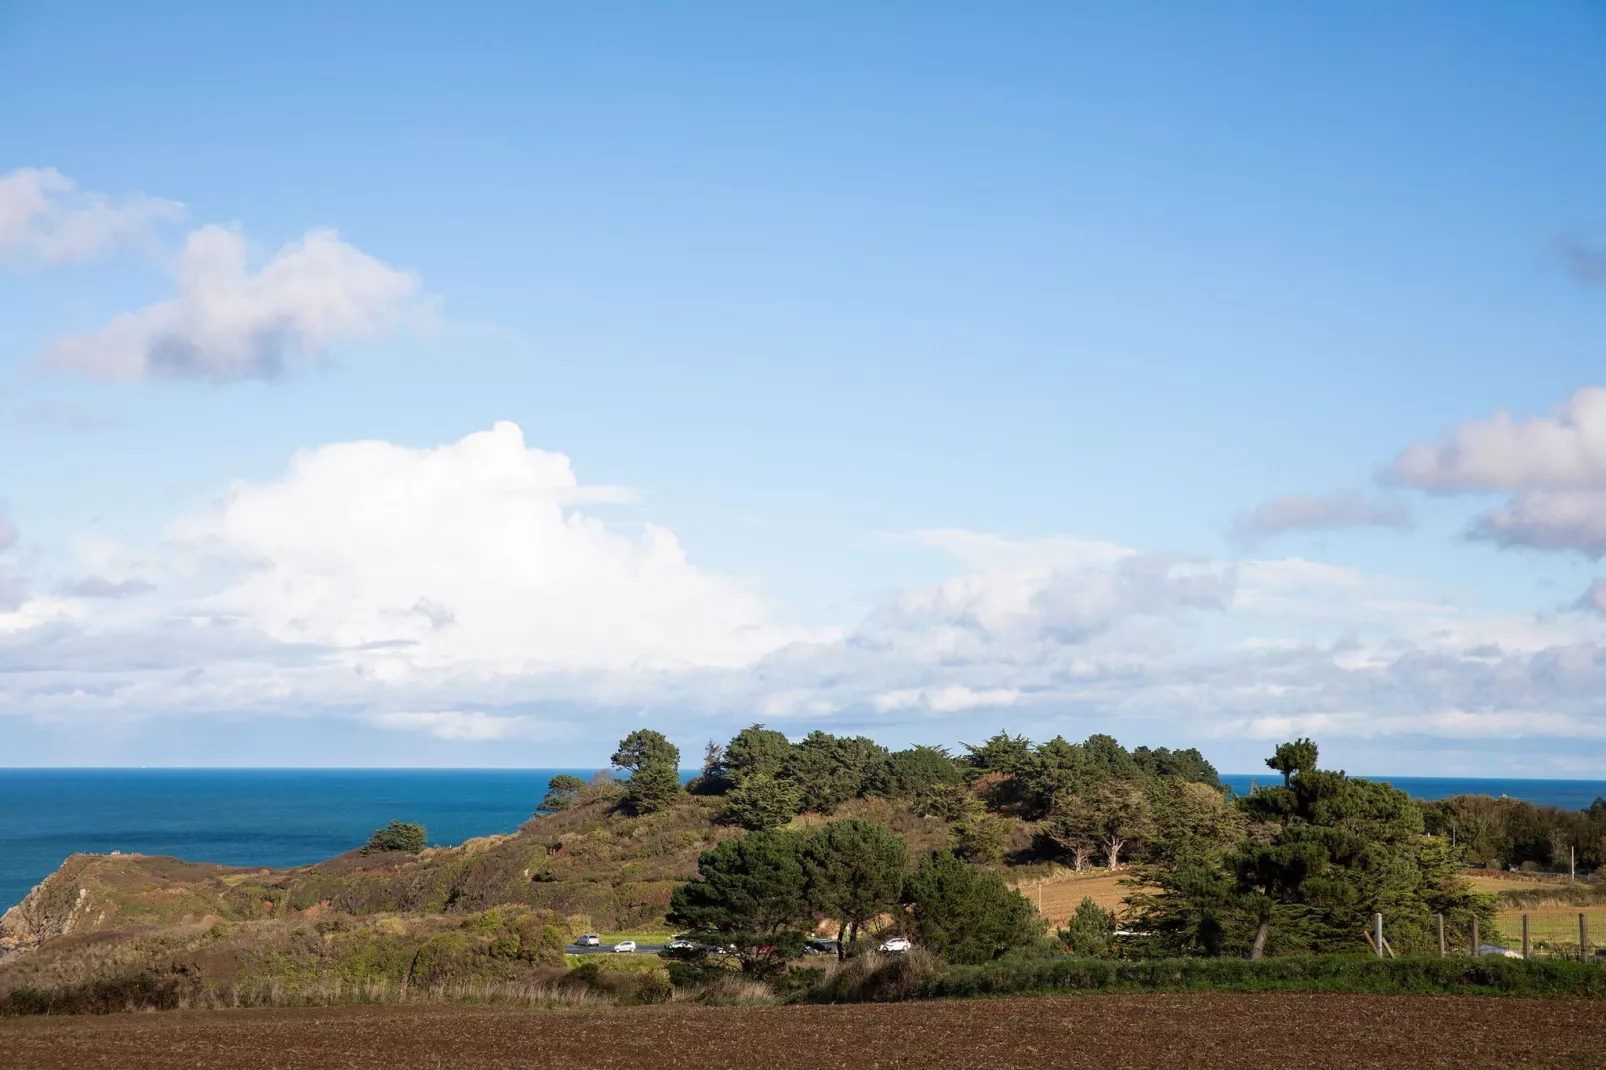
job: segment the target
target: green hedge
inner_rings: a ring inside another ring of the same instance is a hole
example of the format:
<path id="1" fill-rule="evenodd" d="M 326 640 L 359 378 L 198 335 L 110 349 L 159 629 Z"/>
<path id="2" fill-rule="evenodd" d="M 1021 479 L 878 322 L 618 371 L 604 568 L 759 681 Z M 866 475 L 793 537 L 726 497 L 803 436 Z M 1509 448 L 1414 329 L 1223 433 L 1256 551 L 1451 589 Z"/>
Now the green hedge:
<path id="1" fill-rule="evenodd" d="M 1606 965 L 1562 960 L 1540 960 L 1429 958 L 1389 960 L 1338 956 L 1272 958 L 1256 961 L 1236 959 L 1182 959 L 1137 961 L 1069 959 L 993 963 L 981 966 L 947 966 L 895 987 L 867 985 L 859 992 L 819 988 L 813 998 L 827 1001 L 882 998 L 962 998 L 982 996 L 1076 992 L 1299 991 L 1398 994 L 1491 994 L 1606 997 Z"/>

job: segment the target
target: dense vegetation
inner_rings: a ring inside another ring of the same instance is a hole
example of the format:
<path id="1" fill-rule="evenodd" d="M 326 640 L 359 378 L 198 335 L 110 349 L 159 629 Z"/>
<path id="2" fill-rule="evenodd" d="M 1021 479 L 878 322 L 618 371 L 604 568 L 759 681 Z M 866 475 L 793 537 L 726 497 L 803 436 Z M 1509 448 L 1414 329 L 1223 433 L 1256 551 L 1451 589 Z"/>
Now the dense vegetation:
<path id="1" fill-rule="evenodd" d="M 1493 935 L 1493 897 L 1473 893 L 1458 870 L 1475 863 L 1554 867 L 1571 852 L 1583 872 L 1599 868 L 1606 801 L 1579 813 L 1475 797 L 1420 804 L 1394 788 L 1321 768 L 1313 741 L 1286 742 L 1266 762 L 1281 775 L 1244 798 L 1231 794 L 1197 750 L 1126 749 L 1108 735 L 1038 743 L 1002 732 L 957 754 L 924 745 L 891 752 L 868 739 L 813 732 L 797 742 L 757 724 L 707 749 L 701 775 L 681 786 L 678 748 L 647 728 L 622 739 L 608 769 L 588 779 L 555 776 L 520 832 L 429 849 L 422 827 L 394 821 L 361 848 L 321 864 L 284 871 L 239 870 L 138 856 L 75 856 L 25 904 L 20 925 L 0 934 L 0 998 L 6 1006 L 93 1009 L 127 999 L 152 1005 L 373 998 L 413 998 L 413 992 L 589 991 L 628 1001 L 663 998 L 671 981 L 716 999 L 770 993 L 849 999 L 1078 988 L 1299 987 L 1426 991 L 1584 991 L 1597 976 L 1474 961 L 1407 969 L 1412 956 L 1436 954 L 1436 914 L 1458 948 L 1475 918 Z M 1070 869 L 1113 873 L 1126 891 L 1124 903 L 1084 901 L 1055 933 L 1015 887 L 1025 877 Z M 690 938 L 661 965 L 564 961 L 563 947 L 581 932 L 664 931 L 670 924 Z M 1383 912 L 1396 962 L 1365 964 L 1372 913 Z M 798 953 L 824 936 L 842 961 L 823 974 Z M 1600 885 L 1557 886 L 1552 898 L 1582 905 L 1606 901 Z M 912 954 L 868 954 L 894 935 L 914 941 Z"/>

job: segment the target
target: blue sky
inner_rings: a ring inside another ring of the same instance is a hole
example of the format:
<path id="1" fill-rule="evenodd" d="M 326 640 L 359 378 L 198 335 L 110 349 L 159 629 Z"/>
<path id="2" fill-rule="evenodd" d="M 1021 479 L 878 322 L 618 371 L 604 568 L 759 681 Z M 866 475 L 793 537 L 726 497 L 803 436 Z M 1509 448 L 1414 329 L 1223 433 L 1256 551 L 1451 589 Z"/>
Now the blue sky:
<path id="1" fill-rule="evenodd" d="M 1225 769 L 1250 769 L 1278 738 L 1306 732 L 1355 772 L 1586 775 L 1606 758 L 1606 588 L 1592 589 L 1606 533 L 1606 412 L 1597 395 L 1606 322 L 1606 18 L 1599 5 L 1184 5 L 1138 14 L 1121 5 L 586 5 L 148 6 L 20 4 L 0 8 L 0 701 L 7 764 L 586 764 L 632 726 L 660 725 L 688 751 L 758 718 L 787 731 L 864 731 L 889 743 L 972 740 L 997 729 L 1200 746 Z"/>

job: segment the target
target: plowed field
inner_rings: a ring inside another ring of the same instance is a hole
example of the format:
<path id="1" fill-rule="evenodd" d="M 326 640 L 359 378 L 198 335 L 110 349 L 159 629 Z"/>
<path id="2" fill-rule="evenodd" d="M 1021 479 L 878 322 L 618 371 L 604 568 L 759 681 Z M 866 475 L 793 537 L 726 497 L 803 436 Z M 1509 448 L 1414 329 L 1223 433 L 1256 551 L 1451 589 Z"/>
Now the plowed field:
<path id="1" fill-rule="evenodd" d="M 521 1011 L 458 1006 L 377 1006 L 319 1009 L 194 1012 L 0 1021 L 0 1065 L 7 1069 L 112 1067 L 127 1070 L 176 1067 L 281 1068 L 541 1068 L 545 1070 L 758 1070 L 936 1068 L 979 1070 L 1274 1067 L 1412 1070 L 1423 1068 L 1601 1067 L 1606 1064 L 1606 1005 L 1596 1001 L 1474 997 L 1190 994 L 1142 996 L 1080 996 L 870 1005 L 735 1008 L 677 1005 L 623 1010 Z"/>

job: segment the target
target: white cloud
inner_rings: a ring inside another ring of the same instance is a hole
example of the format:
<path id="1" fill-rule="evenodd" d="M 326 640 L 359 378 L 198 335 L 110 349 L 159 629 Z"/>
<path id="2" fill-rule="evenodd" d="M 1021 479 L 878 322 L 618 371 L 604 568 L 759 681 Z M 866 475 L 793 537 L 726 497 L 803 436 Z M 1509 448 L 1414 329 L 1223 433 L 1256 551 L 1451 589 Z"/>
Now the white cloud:
<path id="1" fill-rule="evenodd" d="M 1505 505 L 1484 511 L 1468 528 L 1468 537 L 1510 547 L 1577 551 L 1596 558 L 1606 552 L 1606 388 L 1588 387 L 1580 389 L 1549 415 L 1519 421 L 1500 411 L 1489 419 L 1462 424 L 1441 446 L 1415 445 L 1402 452 L 1385 473 L 1385 478 L 1439 492 L 1508 492 L 1511 496 Z"/>
<path id="2" fill-rule="evenodd" d="M 976 690 L 962 684 L 947 684 L 939 687 L 906 689 L 876 695 L 871 702 L 876 711 L 886 712 L 910 709 L 923 709 L 938 713 L 953 713 L 978 708 L 993 708 L 1014 706 L 1020 699 L 1022 694 L 1018 689 L 1002 688 Z"/>
<path id="3" fill-rule="evenodd" d="M 421 282 L 415 274 L 391 267 L 343 241 L 333 230 L 317 230 L 275 252 L 255 273 L 249 272 L 245 241 L 237 231 L 213 225 L 191 232 L 176 262 L 178 294 L 172 298 L 117 317 L 102 329 L 57 340 L 44 355 L 45 363 L 99 378 L 128 380 L 152 377 L 189 377 L 225 381 L 249 378 L 271 378 L 320 359 L 331 344 L 377 338 L 402 329 L 427 326 L 433 305 L 420 296 Z"/>
<path id="4" fill-rule="evenodd" d="M 11 259 L 49 263 L 84 261 L 148 244 L 152 230 L 157 224 L 182 217 L 183 205 L 135 193 L 115 202 L 104 194 L 77 190 L 74 182 L 54 169 L 23 168 L 0 174 L 0 261 Z"/>
<path id="5" fill-rule="evenodd" d="M 511 739 L 523 733 L 528 726 L 526 718 L 489 715 L 481 712 L 444 711 L 440 712 L 393 712 L 370 715 L 367 720 L 378 727 L 395 730 L 425 732 L 435 738 L 452 741 L 478 742 Z"/>
<path id="6" fill-rule="evenodd" d="M 1547 416 L 1538 416 L 1519 421 L 1501 410 L 1488 419 L 1463 423 L 1439 446 L 1416 444 L 1402 451 L 1385 473 L 1386 478 L 1424 489 L 1442 491 L 1511 491 L 1606 488 L 1606 388 L 1585 386 Z"/>
<path id="7" fill-rule="evenodd" d="M 17 529 L 14 523 L 5 517 L 0 517 L 0 551 L 6 550 L 16 543 L 18 535 Z"/>
<path id="8" fill-rule="evenodd" d="M 1298 530 L 1326 530 L 1367 527 L 1379 527 L 1402 531 L 1412 524 L 1411 512 L 1400 502 L 1366 496 L 1356 491 L 1342 491 L 1326 496 L 1292 495 L 1275 498 L 1262 503 L 1248 514 L 1238 519 L 1233 526 L 1233 537 L 1243 542 L 1251 542 L 1270 536 Z"/>
<path id="9" fill-rule="evenodd" d="M 1258 739 L 1311 730 L 1334 738 L 1597 739 L 1606 723 L 1597 698 L 1606 688 L 1606 620 L 1594 613 L 1488 613 L 1466 603 L 1465 595 L 1300 558 L 1217 563 L 1075 539 L 1025 540 L 958 532 L 913 536 L 956 557 L 950 578 L 893 594 L 856 625 L 814 630 L 791 627 L 747 583 L 693 564 L 673 534 L 653 524 L 604 523 L 587 501 L 624 497 L 582 485 L 567 457 L 527 446 L 517 426 L 504 424 L 429 450 L 378 442 L 340 443 L 300 452 L 279 479 L 230 485 L 210 503 L 171 520 L 159 545 L 129 548 L 99 537 L 78 541 L 79 598 L 58 580 L 0 613 L 0 712 L 56 719 L 169 715 L 327 716 L 456 742 L 611 737 L 646 722 L 690 742 L 760 718 L 883 735 L 876 726 L 946 721 L 951 729 L 921 729 L 936 742 L 1003 724 L 1024 731 L 1111 731 L 1131 743 Z"/>

